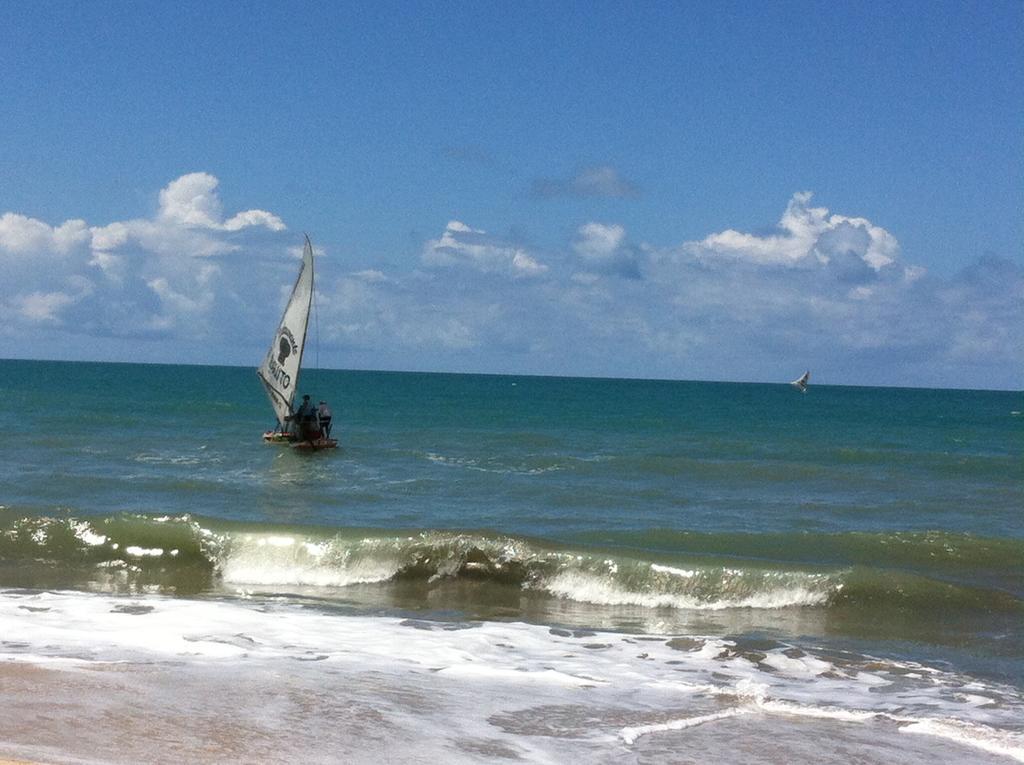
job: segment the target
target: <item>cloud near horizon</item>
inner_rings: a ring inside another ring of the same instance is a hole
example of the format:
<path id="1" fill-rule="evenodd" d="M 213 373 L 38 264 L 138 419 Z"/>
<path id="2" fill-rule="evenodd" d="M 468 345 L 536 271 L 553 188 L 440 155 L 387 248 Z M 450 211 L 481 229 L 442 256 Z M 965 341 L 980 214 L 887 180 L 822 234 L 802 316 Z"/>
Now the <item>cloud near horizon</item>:
<path id="1" fill-rule="evenodd" d="M 870 221 L 812 206 L 809 192 L 793 194 L 773 231 L 753 234 L 729 229 L 671 247 L 654 247 L 616 222 L 580 221 L 571 239 L 544 251 L 453 220 L 404 268 L 385 269 L 356 257 L 333 259 L 318 271 L 319 338 L 324 365 L 342 367 L 784 381 L 809 366 L 821 382 L 1020 388 L 1024 349 L 1024 272 L 1010 260 L 978 258 L 952 278 L 942 279 L 905 260 L 895 235 Z M 214 175 L 192 172 L 162 188 L 154 216 L 95 225 L 75 218 L 54 226 L 12 211 L 0 216 L 0 356 L 140 359 L 179 362 L 256 363 L 294 278 L 293 242 L 277 214 L 255 209 L 225 215 Z"/>
<path id="2" fill-rule="evenodd" d="M 253 227 L 276 232 L 286 229 L 279 217 L 261 210 L 247 210 L 224 220 L 215 177 L 206 173 L 191 173 L 178 178 L 160 191 L 156 216 L 91 226 L 78 218 L 55 226 L 11 211 L 0 216 L 0 262 L 5 278 L 0 297 L 0 314 L 7 336 L 38 324 L 65 328 L 68 332 L 120 337 L 148 336 L 171 333 L 176 328 L 202 328 L 227 291 L 220 266 L 214 259 L 240 250 L 242 246 L 228 238 Z"/>
<path id="3" fill-rule="evenodd" d="M 458 221 L 450 221 L 440 238 L 427 242 L 422 255 L 422 262 L 429 267 L 469 267 L 482 273 L 506 274 L 514 278 L 524 278 L 540 276 L 548 271 L 548 267 L 531 256 L 522 248 L 488 235 L 485 231 L 474 229 Z"/>
<path id="4" fill-rule="evenodd" d="M 396 368 L 409 368 L 403 359 L 417 359 L 417 368 L 538 373 L 729 379 L 788 379 L 810 365 L 821 381 L 875 384 L 1019 387 L 1024 339 L 1024 272 L 1010 261 L 985 257 L 950 279 L 933 278 L 924 268 L 903 262 L 898 240 L 890 232 L 862 217 L 840 215 L 812 205 L 810 193 L 797 193 L 790 200 L 773 231 L 764 235 L 728 230 L 666 249 L 633 242 L 622 224 L 591 222 L 582 224 L 560 252 L 539 253 L 520 246 L 513 251 L 546 269 L 529 280 L 516 279 L 509 248 L 463 223 L 453 223 L 424 249 L 423 262 L 429 271 L 367 278 L 351 275 L 338 280 L 339 300 L 331 306 L 334 340 L 352 357 Z M 421 360 L 432 338 L 434 367 Z"/>
<path id="5" fill-rule="evenodd" d="M 834 260 L 850 256 L 861 261 L 876 272 L 894 263 L 899 251 L 898 242 L 890 233 L 864 219 L 829 214 L 828 209 L 810 207 L 811 192 L 799 192 L 792 197 L 777 226 L 778 233 L 762 236 L 737 232 L 732 229 L 710 235 L 701 241 L 686 244 L 687 250 L 695 255 L 733 257 L 764 264 L 797 264 L 812 258 L 821 264 L 828 264 Z"/>

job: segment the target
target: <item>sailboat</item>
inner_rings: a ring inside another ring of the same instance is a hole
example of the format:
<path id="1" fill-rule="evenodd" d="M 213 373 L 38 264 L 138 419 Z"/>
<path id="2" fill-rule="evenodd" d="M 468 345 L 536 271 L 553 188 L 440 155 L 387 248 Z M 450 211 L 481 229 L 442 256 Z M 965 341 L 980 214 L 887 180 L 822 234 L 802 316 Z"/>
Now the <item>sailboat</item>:
<path id="1" fill-rule="evenodd" d="M 307 234 L 299 273 L 271 345 L 257 373 L 266 391 L 278 422 L 278 427 L 263 434 L 264 441 L 275 443 L 290 443 L 294 448 L 309 449 L 335 448 L 337 440 L 324 437 L 316 426 L 304 429 L 293 418 L 294 413 L 293 404 L 297 390 L 314 291 L 314 271 L 312 245 Z"/>
<path id="2" fill-rule="evenodd" d="M 805 371 L 805 373 L 795 380 L 793 380 L 790 384 L 799 389 L 802 393 L 806 393 L 810 375 L 809 371 Z"/>

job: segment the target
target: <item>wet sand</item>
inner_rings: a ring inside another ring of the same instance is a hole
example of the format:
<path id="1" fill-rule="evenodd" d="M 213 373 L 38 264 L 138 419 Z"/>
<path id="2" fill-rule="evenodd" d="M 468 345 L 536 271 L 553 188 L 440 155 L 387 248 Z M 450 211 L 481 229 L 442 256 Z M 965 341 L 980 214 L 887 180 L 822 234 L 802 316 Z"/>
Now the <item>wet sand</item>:
<path id="1" fill-rule="evenodd" d="M 849 762 L 851 757 L 866 765 L 955 763 L 969 761 L 978 765 L 1004 764 L 1014 760 L 924 736 L 907 735 L 884 723 L 846 724 L 835 721 L 749 713 L 686 728 L 645 733 L 629 743 L 599 730 L 618 731 L 635 719 L 635 710 L 584 703 L 538 703 L 488 717 L 490 735 L 463 730 L 455 711 L 435 702 L 431 687 L 442 690 L 443 678 L 386 676 L 352 667 L 343 671 L 291 672 L 281 666 L 225 671 L 170 660 L 162 663 L 101 663 L 40 666 L 18 662 L 0 663 L 0 718 L 3 722 L 0 764 L 71 765 L 203 762 L 230 763 L 437 763 L 584 761 L 603 764 L 699 763 L 717 765 L 739 761 L 754 765 Z M 681 704 L 654 715 L 667 721 L 708 712 Z M 470 686 L 465 689 L 470 697 L 481 692 Z"/>

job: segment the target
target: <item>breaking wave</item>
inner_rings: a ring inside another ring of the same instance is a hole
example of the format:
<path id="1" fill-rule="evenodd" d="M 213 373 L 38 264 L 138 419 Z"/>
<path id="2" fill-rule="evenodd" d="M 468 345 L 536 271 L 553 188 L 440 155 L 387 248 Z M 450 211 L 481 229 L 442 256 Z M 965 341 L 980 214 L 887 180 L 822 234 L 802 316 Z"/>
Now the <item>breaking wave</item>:
<path id="1" fill-rule="evenodd" d="M 684 535 L 693 552 L 665 549 L 680 546 L 679 532 L 659 535 L 660 551 L 645 537 L 648 549 L 640 549 L 636 539 L 619 539 L 619 545 L 567 544 L 492 533 L 444 530 L 407 532 L 228 523 L 190 516 L 118 515 L 104 518 L 0 517 L 0 585 L 9 586 L 192 594 L 223 589 L 281 592 L 312 588 L 325 598 L 349 586 L 410 582 L 427 589 L 444 582 L 480 582 L 562 600 L 597 605 L 697 610 L 813 608 L 823 609 L 895 608 L 901 611 L 1023 611 L 1020 597 L 999 587 L 987 588 L 899 567 L 881 567 L 874 551 L 883 544 L 858 538 L 832 540 L 831 545 L 848 551 L 841 565 L 810 564 L 796 555 L 750 558 L 751 538 L 736 537 L 733 555 L 725 537 Z M 969 538 L 937 540 L 926 536 L 899 541 L 903 562 L 934 556 L 935 549 L 981 549 L 987 564 L 998 563 L 1007 576 L 1020 576 L 1021 545 L 993 552 L 991 544 Z M 793 540 L 767 539 L 762 553 L 788 546 L 805 551 Z"/>

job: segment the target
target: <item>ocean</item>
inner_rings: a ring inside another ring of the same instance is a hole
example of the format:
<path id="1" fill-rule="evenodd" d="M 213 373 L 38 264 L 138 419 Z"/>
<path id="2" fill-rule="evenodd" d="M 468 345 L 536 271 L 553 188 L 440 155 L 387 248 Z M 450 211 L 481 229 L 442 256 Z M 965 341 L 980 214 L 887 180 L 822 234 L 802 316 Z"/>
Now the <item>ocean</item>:
<path id="1" fill-rule="evenodd" d="M 0 756 L 49 763 L 307 762 L 312 763 L 892 763 L 1024 762 L 1024 398 L 1020 392 L 863 388 L 813 384 L 805 394 L 788 385 L 306 370 L 299 391 L 331 403 L 340 449 L 306 453 L 261 442 L 274 417 L 253 368 L 3 361 L 0 370 L 0 732 Z"/>

